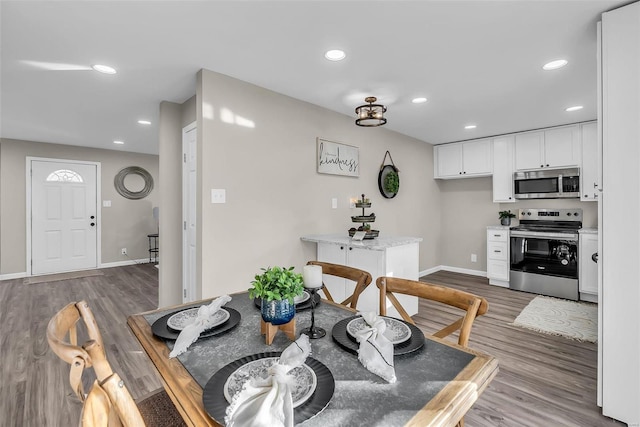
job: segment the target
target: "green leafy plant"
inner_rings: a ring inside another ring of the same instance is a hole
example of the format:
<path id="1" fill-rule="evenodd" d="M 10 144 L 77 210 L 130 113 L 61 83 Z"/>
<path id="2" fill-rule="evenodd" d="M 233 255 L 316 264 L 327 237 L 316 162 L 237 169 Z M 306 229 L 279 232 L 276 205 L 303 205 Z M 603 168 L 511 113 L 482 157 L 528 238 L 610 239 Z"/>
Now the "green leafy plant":
<path id="1" fill-rule="evenodd" d="M 393 193 L 397 193 L 399 188 L 399 176 L 396 170 L 392 170 L 385 175 L 384 182 L 384 188 L 386 192 Z"/>
<path id="2" fill-rule="evenodd" d="M 517 216 L 509 210 L 507 211 L 500 211 L 499 214 L 499 219 L 514 218 Z"/>
<path id="3" fill-rule="evenodd" d="M 251 283 L 251 288 L 249 288 L 249 297 L 252 299 L 258 297 L 268 301 L 288 299 L 292 305 L 294 302 L 294 297 L 302 294 L 304 289 L 302 275 L 293 271 L 294 267 L 287 268 L 281 267 L 269 267 L 267 268 L 262 268 L 263 273 L 255 275 L 254 279 Z"/>

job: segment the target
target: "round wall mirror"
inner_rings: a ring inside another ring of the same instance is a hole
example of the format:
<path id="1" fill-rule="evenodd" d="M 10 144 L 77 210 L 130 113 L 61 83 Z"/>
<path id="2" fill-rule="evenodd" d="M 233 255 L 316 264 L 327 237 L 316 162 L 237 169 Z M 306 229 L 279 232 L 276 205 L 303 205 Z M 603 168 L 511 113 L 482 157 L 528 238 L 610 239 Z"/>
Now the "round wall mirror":
<path id="1" fill-rule="evenodd" d="M 124 197 L 130 199 L 142 199 L 151 193 L 154 185 L 153 179 L 150 173 L 143 168 L 135 166 L 131 166 L 121 169 L 114 179 L 114 185 L 117 192 Z"/>

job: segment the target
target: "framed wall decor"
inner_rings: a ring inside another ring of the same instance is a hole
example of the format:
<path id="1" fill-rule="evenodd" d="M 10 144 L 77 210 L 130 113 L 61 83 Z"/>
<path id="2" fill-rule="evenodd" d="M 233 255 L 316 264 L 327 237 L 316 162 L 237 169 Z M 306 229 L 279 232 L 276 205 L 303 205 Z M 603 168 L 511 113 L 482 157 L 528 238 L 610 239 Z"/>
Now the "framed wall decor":
<path id="1" fill-rule="evenodd" d="M 317 173 L 340 175 L 355 177 L 359 177 L 359 148 L 357 147 L 329 141 L 317 137 Z"/>

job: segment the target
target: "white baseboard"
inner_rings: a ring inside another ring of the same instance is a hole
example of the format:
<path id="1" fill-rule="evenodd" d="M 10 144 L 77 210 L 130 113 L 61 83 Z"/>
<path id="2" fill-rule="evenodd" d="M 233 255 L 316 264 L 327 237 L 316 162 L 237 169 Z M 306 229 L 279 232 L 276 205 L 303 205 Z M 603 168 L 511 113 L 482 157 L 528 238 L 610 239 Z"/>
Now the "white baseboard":
<path id="1" fill-rule="evenodd" d="M 0 275 L 0 281 L 7 280 L 23 278 L 28 277 L 26 272 L 22 272 L 18 273 L 12 273 Z"/>
<path id="2" fill-rule="evenodd" d="M 441 265 L 419 272 L 419 276 L 421 277 L 425 275 L 431 274 L 442 270 L 447 271 L 477 276 L 486 277 L 486 272 L 484 271 L 475 270 L 449 266 Z"/>
<path id="3" fill-rule="evenodd" d="M 105 263 L 101 263 L 99 267 L 97 268 L 107 268 L 125 266 L 139 264 L 144 264 L 149 263 L 149 259 L 147 258 L 142 258 L 144 259 L 130 260 L 121 261 Z"/>

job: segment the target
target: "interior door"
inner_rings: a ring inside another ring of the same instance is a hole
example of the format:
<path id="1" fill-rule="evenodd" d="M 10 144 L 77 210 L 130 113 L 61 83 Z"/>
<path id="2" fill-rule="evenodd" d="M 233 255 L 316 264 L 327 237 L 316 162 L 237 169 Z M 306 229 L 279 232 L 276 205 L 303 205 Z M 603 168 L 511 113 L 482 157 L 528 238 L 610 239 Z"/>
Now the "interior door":
<path id="1" fill-rule="evenodd" d="M 196 293 L 196 246 L 197 242 L 196 225 L 196 196 L 197 160 L 197 129 L 193 123 L 183 129 L 183 303 L 193 301 L 197 298 Z"/>
<path id="2" fill-rule="evenodd" d="M 69 163 L 59 161 L 31 160 L 31 274 L 43 274 L 97 268 L 97 164 Z"/>

